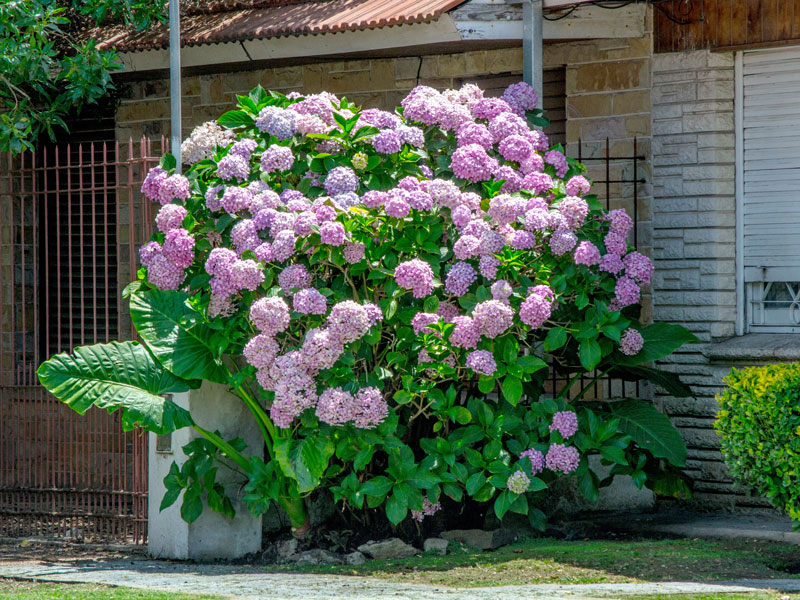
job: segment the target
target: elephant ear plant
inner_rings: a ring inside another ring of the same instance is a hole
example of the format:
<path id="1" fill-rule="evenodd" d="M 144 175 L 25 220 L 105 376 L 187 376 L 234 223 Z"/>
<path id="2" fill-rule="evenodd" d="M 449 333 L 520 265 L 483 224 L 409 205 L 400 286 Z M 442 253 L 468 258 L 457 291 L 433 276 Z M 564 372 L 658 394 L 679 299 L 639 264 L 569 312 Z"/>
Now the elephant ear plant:
<path id="1" fill-rule="evenodd" d="M 550 486 L 562 476 L 576 477 L 578 487 L 590 501 L 617 475 L 630 476 L 638 486 L 677 496 L 688 492 L 680 471 L 687 450 L 669 420 L 644 401 L 599 402 L 594 391 L 606 375 L 631 380 L 649 379 L 678 397 L 691 394 L 674 375 L 647 366 L 696 338 L 679 326 L 657 323 L 645 327 L 638 321 L 640 289 L 651 281 L 652 263 L 625 242 L 633 223 L 623 210 L 604 211 L 590 191 L 584 167 L 548 145 L 533 89 L 522 83 L 509 87 L 502 98 L 486 98 L 475 85 L 443 92 L 417 86 L 394 113 L 360 108 L 330 94 L 284 96 L 259 89 L 238 98 L 238 108 L 196 129 L 181 148 L 189 167 L 185 176 L 174 174 L 175 159 L 168 155 L 148 174 L 141 192 L 162 205 L 155 220 L 159 231 L 141 250 L 140 278 L 125 290 L 139 340 L 91 346 L 53 357 L 39 369 L 41 384 L 80 413 L 92 406 L 123 412 L 123 424 L 161 433 L 191 426 L 202 435 L 184 449 L 189 459 L 168 474 L 165 507 L 182 497 L 182 517 L 191 521 L 207 506 L 232 517 L 235 498 L 260 515 L 274 502 L 287 512 L 298 536 L 309 531 L 304 498 L 320 487 L 328 488 L 344 512 L 382 511 L 394 525 L 411 516 L 419 522 L 449 503 L 491 502 L 499 519 L 509 511 L 529 515 L 532 524 L 541 528 Z M 196 388 L 204 380 L 224 384 L 250 411 L 264 437 L 266 459 L 245 456 L 242 440 L 228 440 L 198 424 L 164 394 Z M 223 485 L 215 479 L 220 463 L 238 470 L 243 482 Z M 554 390 L 553 379 L 569 380 Z M 603 480 L 592 470 L 603 465 Z"/>

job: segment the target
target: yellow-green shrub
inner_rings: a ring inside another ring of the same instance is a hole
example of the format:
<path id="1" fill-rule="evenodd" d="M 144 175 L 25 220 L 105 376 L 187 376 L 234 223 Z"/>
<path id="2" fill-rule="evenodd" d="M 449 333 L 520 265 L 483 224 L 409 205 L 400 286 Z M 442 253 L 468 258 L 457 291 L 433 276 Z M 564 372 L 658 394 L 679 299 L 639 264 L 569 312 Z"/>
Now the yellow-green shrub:
<path id="1" fill-rule="evenodd" d="M 720 407 L 715 427 L 722 438 L 722 452 L 735 479 L 770 500 L 774 506 L 786 510 L 795 521 L 800 521 L 800 387 L 800 364 L 774 364 L 761 367 L 734 369 L 724 380 L 728 387 L 716 397 Z"/>

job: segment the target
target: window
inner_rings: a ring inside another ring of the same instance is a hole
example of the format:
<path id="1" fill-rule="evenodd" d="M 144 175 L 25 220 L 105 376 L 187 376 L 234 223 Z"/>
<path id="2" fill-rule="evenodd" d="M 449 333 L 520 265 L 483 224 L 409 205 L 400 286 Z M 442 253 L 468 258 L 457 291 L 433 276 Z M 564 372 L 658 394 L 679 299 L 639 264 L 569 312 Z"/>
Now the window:
<path id="1" fill-rule="evenodd" d="M 737 60 L 737 169 L 740 174 L 738 185 L 738 251 L 746 330 L 753 332 L 800 332 L 800 104 L 797 100 L 800 89 L 800 48 L 785 48 L 772 50 L 745 52 Z"/>

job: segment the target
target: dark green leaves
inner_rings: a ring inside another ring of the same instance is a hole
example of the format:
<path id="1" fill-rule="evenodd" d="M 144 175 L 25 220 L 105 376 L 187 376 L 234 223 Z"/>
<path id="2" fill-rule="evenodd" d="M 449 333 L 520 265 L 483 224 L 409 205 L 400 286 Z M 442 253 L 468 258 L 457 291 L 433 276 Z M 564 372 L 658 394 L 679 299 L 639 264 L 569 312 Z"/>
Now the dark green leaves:
<path id="1" fill-rule="evenodd" d="M 623 433 L 627 434 L 640 446 L 650 451 L 656 458 L 664 458 L 674 465 L 680 467 L 685 465 L 687 450 L 682 438 L 667 416 L 657 410 L 650 404 L 640 400 L 632 399 L 610 404 L 612 415 L 619 419 L 619 430 Z"/>
<path id="2" fill-rule="evenodd" d="M 233 129 L 241 127 L 250 127 L 254 126 L 254 120 L 252 116 L 243 110 L 233 110 L 225 113 L 218 119 L 219 125 L 226 128 Z"/>
<path id="3" fill-rule="evenodd" d="M 323 475 L 335 450 L 334 444 L 329 438 L 322 435 L 315 435 L 297 440 L 286 438 L 280 438 L 274 445 L 275 456 L 284 474 L 297 482 L 299 493 L 306 493 L 319 486 Z"/>
<path id="4" fill-rule="evenodd" d="M 602 351 L 598 342 L 593 339 L 588 339 L 581 342 L 579 348 L 579 357 L 581 364 L 586 371 L 593 371 L 598 365 L 602 359 Z"/>
<path id="5" fill-rule="evenodd" d="M 170 372 L 185 379 L 206 379 L 219 383 L 227 383 L 227 373 L 211 343 L 212 330 L 206 325 L 201 314 L 194 310 L 188 303 L 189 294 L 177 291 L 152 290 L 132 295 L 130 308 L 131 318 L 138 333 L 162 365 Z"/>
<path id="6" fill-rule="evenodd" d="M 519 378 L 512 375 L 507 375 L 504 379 L 502 385 L 502 390 L 504 398 L 515 407 L 522 397 L 523 391 L 522 383 Z"/>
<path id="7" fill-rule="evenodd" d="M 54 356 L 40 366 L 37 372 L 42 385 L 56 397 L 81 415 L 93 406 L 112 412 L 122 410 L 123 426 L 127 429 L 139 426 L 156 433 L 167 433 L 193 424 L 188 412 L 169 400 L 165 400 L 162 395 L 171 392 L 184 392 L 189 390 L 188 384 L 168 372 L 137 342 L 112 342 L 103 344 L 75 348 L 72 354 L 62 353 Z"/>

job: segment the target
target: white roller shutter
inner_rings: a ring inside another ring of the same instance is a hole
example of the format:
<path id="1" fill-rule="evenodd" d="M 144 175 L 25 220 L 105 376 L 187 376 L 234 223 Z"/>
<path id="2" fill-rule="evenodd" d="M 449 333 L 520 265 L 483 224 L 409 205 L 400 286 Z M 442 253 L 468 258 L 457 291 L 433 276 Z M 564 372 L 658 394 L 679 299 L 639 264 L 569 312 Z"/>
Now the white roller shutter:
<path id="1" fill-rule="evenodd" d="M 744 53 L 742 73 L 743 81 L 743 130 L 744 154 L 743 232 L 744 236 L 743 253 L 746 281 L 800 281 L 800 47 Z"/>

